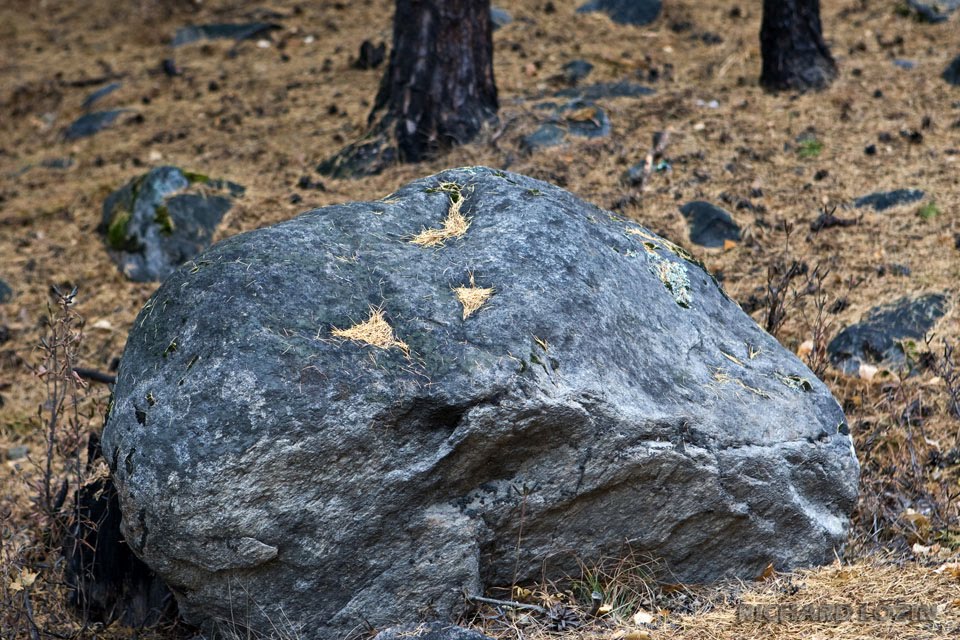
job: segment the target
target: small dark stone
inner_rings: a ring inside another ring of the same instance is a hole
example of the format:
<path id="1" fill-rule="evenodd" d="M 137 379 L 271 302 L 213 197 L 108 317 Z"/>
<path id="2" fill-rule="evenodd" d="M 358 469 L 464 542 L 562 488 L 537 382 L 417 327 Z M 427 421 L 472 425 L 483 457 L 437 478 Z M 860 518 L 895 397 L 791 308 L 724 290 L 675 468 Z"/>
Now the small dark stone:
<path id="1" fill-rule="evenodd" d="M 359 53 L 358 57 L 354 63 L 355 68 L 364 70 L 373 69 L 381 65 L 385 61 L 386 47 L 384 41 L 375 46 L 370 40 L 364 40 L 360 47 Z"/>
<path id="2" fill-rule="evenodd" d="M 947 66 L 942 75 L 943 79 L 950 84 L 956 86 L 960 86 L 960 56 L 958 56 Z"/>
<path id="3" fill-rule="evenodd" d="M 947 297 L 942 294 L 928 294 L 915 299 L 904 297 L 889 304 L 876 307 L 870 310 L 862 321 L 843 329 L 829 344 L 827 349 L 832 363 L 843 372 L 853 376 L 858 372 L 861 364 L 871 364 L 891 368 L 901 368 L 907 364 L 903 343 L 909 340 L 921 340 L 948 311 Z"/>
<path id="4" fill-rule="evenodd" d="M 877 148 L 875 144 L 868 144 L 864 149 L 864 153 L 869 156 L 876 155 L 877 151 Z"/>
<path id="5" fill-rule="evenodd" d="M 3 345 L 11 339 L 12 333 L 10 329 L 7 325 L 0 325 L 0 345 Z"/>
<path id="6" fill-rule="evenodd" d="M 622 82 L 598 83 L 581 87 L 573 87 L 559 91 L 553 95 L 557 97 L 579 98 L 586 100 L 596 100 L 606 98 L 628 97 L 632 98 L 651 95 L 655 93 L 653 89 L 633 82 L 621 81 Z"/>
<path id="7" fill-rule="evenodd" d="M 873 92 L 873 97 L 877 99 L 882 98 L 884 95 L 882 91 L 883 90 L 877 89 Z"/>
<path id="8" fill-rule="evenodd" d="M 715 33 L 711 32 L 706 32 L 699 34 L 698 39 L 705 44 L 709 46 L 712 45 L 723 44 L 723 38 L 719 35 Z"/>
<path id="9" fill-rule="evenodd" d="M 325 184 L 318 180 L 313 180 L 309 175 L 302 175 L 297 182 L 297 188 L 305 190 L 309 190 L 326 191 Z"/>
<path id="10" fill-rule="evenodd" d="M 832 314 L 837 314 L 843 311 L 849 307 L 849 301 L 847 297 L 843 297 L 838 299 L 828 308 L 828 312 Z"/>
<path id="11" fill-rule="evenodd" d="M 209 92 L 214 92 L 219 91 L 220 87 L 219 82 L 218 84 L 215 80 L 211 80 L 208 84 L 208 88 L 207 86 Z"/>
<path id="12" fill-rule="evenodd" d="M 825 169 L 822 169 L 817 171 L 814 175 L 813 179 L 816 181 L 821 181 L 829 176 L 829 171 Z"/>
<path id="13" fill-rule="evenodd" d="M 84 110 L 88 110 L 97 102 L 111 93 L 117 90 L 122 86 L 120 82 L 113 82 L 89 94 L 84 100 L 81 106 Z"/>
<path id="14" fill-rule="evenodd" d="M 690 225 L 690 241 L 701 246 L 712 248 L 722 248 L 726 240 L 739 241 L 741 237 L 741 230 L 729 212 L 708 202 L 702 201 L 693 201 L 681 207 L 680 211 Z"/>
<path id="15" fill-rule="evenodd" d="M 919 144 L 923 142 L 924 138 L 923 134 L 919 131 L 915 130 L 903 130 L 900 132 L 900 136 L 905 139 L 909 142 L 913 144 Z"/>
<path id="16" fill-rule="evenodd" d="M 129 110 L 124 109 L 99 112 L 89 113 L 80 117 L 71 124 L 64 133 L 64 138 L 69 141 L 91 136 L 106 128 L 110 127 L 117 119 L 121 115 Z"/>
<path id="17" fill-rule="evenodd" d="M 854 202 L 854 206 L 858 208 L 870 206 L 876 211 L 883 211 L 899 205 L 909 204 L 920 200 L 926 195 L 922 190 L 914 189 L 900 189 L 887 192 L 877 192 L 858 198 Z"/>
<path id="18" fill-rule="evenodd" d="M 491 8 L 491 19 L 493 30 L 495 31 L 509 24 L 513 21 L 512 16 L 506 10 L 493 6 Z"/>
<path id="19" fill-rule="evenodd" d="M 587 77 L 594 68 L 594 64 L 582 59 L 578 59 L 568 62 L 563 66 L 564 78 L 568 84 L 576 84 Z"/>
<path id="20" fill-rule="evenodd" d="M 639 26 L 650 24 L 659 16 L 662 6 L 661 0 L 591 0 L 578 8 L 576 13 L 583 13 L 601 11 L 607 14 L 614 22 L 621 24 Z"/>
<path id="21" fill-rule="evenodd" d="M 913 273 L 908 266 L 894 263 L 888 264 L 880 264 L 876 269 L 878 277 L 883 277 L 887 275 L 890 275 L 898 277 L 904 277 L 909 276 Z"/>
<path id="22" fill-rule="evenodd" d="M 691 31 L 693 27 L 693 23 L 686 20 L 682 20 L 678 21 L 671 22 L 670 27 L 671 31 L 679 34 Z"/>
<path id="23" fill-rule="evenodd" d="M 238 41 L 253 38 L 264 35 L 273 30 L 282 29 L 281 25 L 273 23 L 252 22 L 240 24 L 217 24 L 191 25 L 178 29 L 172 41 L 172 46 L 177 47 L 202 40 L 215 39 L 233 39 Z"/>
<path id="24" fill-rule="evenodd" d="M 292 204 L 300 204 L 303 200 L 302 196 L 301 195 L 297 193 L 292 193 L 289 198 L 289 202 Z"/>
<path id="25" fill-rule="evenodd" d="M 182 75 L 182 71 L 176 64 L 173 58 L 164 58 L 161 63 L 161 69 L 164 74 L 169 77 L 174 77 Z"/>

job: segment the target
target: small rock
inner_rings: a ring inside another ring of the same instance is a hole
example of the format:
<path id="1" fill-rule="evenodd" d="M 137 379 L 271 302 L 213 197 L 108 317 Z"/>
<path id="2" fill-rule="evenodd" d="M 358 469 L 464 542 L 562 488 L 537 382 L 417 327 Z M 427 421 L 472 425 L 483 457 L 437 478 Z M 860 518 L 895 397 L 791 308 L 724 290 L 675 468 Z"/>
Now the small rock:
<path id="1" fill-rule="evenodd" d="M 98 229 L 104 236 L 112 259 L 129 279 L 139 282 L 160 281 L 210 245 L 217 225 L 232 205 L 232 199 L 243 194 L 244 188 L 233 183 L 211 179 L 205 175 L 187 172 L 173 166 L 162 166 L 134 179 L 108 197 L 104 203 L 102 222 Z"/>
<path id="2" fill-rule="evenodd" d="M 386 49 L 386 45 L 382 42 L 376 46 L 369 40 L 364 40 L 360 47 L 359 54 L 353 66 L 358 69 L 364 70 L 373 69 L 381 65 L 385 59 Z"/>
<path id="3" fill-rule="evenodd" d="M 13 292 L 12 288 L 4 281 L 0 278 L 0 304 L 8 302 L 12 298 Z"/>
<path id="4" fill-rule="evenodd" d="M 577 59 L 566 63 L 563 67 L 564 78 L 568 84 L 574 85 L 587 77 L 593 69 L 594 65 L 587 61 L 582 59 Z"/>
<path id="5" fill-rule="evenodd" d="M 281 29 L 281 25 L 273 23 L 252 22 L 239 24 L 220 24 L 188 25 L 177 30 L 172 42 L 172 47 L 178 47 L 198 41 L 208 39 L 233 39 L 238 41 L 258 37 L 264 35 L 270 31 Z"/>
<path id="6" fill-rule="evenodd" d="M 124 109 L 106 111 L 89 113 L 80 117 L 71 124 L 64 133 L 64 138 L 69 141 L 91 136 L 106 128 L 112 126 L 119 116 L 129 110 Z"/>
<path id="7" fill-rule="evenodd" d="M 914 189 L 900 189 L 887 192 L 877 192 L 858 198 L 854 202 L 854 206 L 858 208 L 871 207 L 876 211 L 883 211 L 901 205 L 909 204 L 920 200 L 926 195 L 922 190 Z"/>
<path id="8" fill-rule="evenodd" d="M 586 100 L 596 100 L 606 98 L 631 97 L 632 98 L 652 95 L 656 92 L 649 87 L 628 81 L 619 81 L 621 82 L 598 83 L 581 87 L 571 87 L 554 93 L 556 97 L 578 98 Z"/>
<path id="9" fill-rule="evenodd" d="M 10 340 L 12 334 L 10 328 L 6 325 L 0 325 L 0 345 L 4 344 Z"/>
<path id="10" fill-rule="evenodd" d="M 877 148 L 875 144 L 868 144 L 864 149 L 864 153 L 869 156 L 876 155 L 877 151 Z"/>
<path id="11" fill-rule="evenodd" d="M 113 82 L 89 94 L 84 100 L 81 106 L 84 110 L 89 110 L 95 103 L 117 90 L 122 86 L 120 82 Z"/>
<path id="12" fill-rule="evenodd" d="M 313 180 L 309 175 L 302 175 L 297 183 L 297 188 L 305 190 L 327 191 L 324 183 L 318 180 Z"/>
<path id="13" fill-rule="evenodd" d="M 6 459 L 11 461 L 23 459 L 27 457 L 29 453 L 29 447 L 25 445 L 20 445 L 11 447 L 6 450 Z"/>
<path id="14" fill-rule="evenodd" d="M 495 31 L 509 24 L 513 21 L 511 14 L 505 10 L 498 7 L 492 6 L 490 15 L 494 32 Z"/>
<path id="15" fill-rule="evenodd" d="M 662 6 L 661 0 L 591 0 L 578 8 L 577 13 L 595 12 L 600 11 L 606 13 L 614 22 L 621 24 L 639 26 L 650 24 L 659 16 Z"/>
<path id="16" fill-rule="evenodd" d="M 950 84 L 956 86 L 960 86 L 960 56 L 957 56 L 948 66 L 944 71 L 942 75 L 943 79 Z"/>
<path id="17" fill-rule="evenodd" d="M 527 152 L 531 152 L 546 148 L 560 145 L 564 142 L 566 135 L 565 130 L 555 124 L 547 123 L 542 125 L 533 133 L 523 137 L 520 142 L 521 148 Z"/>
<path id="18" fill-rule="evenodd" d="M 829 343 L 827 350 L 832 363 L 847 375 L 857 375 L 863 363 L 890 369 L 900 369 L 908 363 L 904 349 L 904 341 L 921 340 L 948 311 L 947 297 L 942 294 L 928 294 L 915 299 L 904 297 L 890 304 L 876 307 L 870 310 L 862 321 L 844 329 Z"/>
<path id="19" fill-rule="evenodd" d="M 708 202 L 702 201 L 693 201 L 681 207 L 680 212 L 688 222 L 690 226 L 690 241 L 701 246 L 712 248 L 723 248 L 726 241 L 738 242 L 741 237 L 741 230 L 729 212 Z"/>
<path id="20" fill-rule="evenodd" d="M 161 64 L 161 69 L 166 76 L 170 77 L 174 77 L 182 75 L 182 71 L 176 64 L 174 59 L 170 58 L 165 58 Z"/>
<path id="21" fill-rule="evenodd" d="M 919 0 L 907 0 L 907 6 L 912 9 L 921 20 L 931 23 L 938 23 L 946 21 L 951 13 L 960 8 L 960 0 L 934 0 L 923 2 Z"/>
<path id="22" fill-rule="evenodd" d="M 394 627 L 381 631 L 372 640 L 492 640 L 487 636 L 475 631 L 454 625 L 437 622 L 412 624 Z"/>
<path id="23" fill-rule="evenodd" d="M 916 66 L 916 62 L 910 60 L 902 59 L 895 59 L 893 62 L 894 65 L 902 69 L 907 70 L 913 70 Z"/>
<path id="24" fill-rule="evenodd" d="M 60 158 L 48 158 L 41 161 L 41 166 L 45 168 L 63 170 L 70 168 L 74 163 L 73 158 L 67 157 Z"/>

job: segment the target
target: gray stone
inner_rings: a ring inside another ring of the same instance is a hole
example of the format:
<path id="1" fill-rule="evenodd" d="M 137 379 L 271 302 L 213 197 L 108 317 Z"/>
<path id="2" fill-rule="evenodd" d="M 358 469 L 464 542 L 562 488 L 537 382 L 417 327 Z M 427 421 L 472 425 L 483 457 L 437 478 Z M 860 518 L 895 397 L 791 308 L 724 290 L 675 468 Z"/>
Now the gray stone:
<path id="1" fill-rule="evenodd" d="M 520 143 L 520 147 L 527 152 L 533 152 L 542 149 L 557 146 L 563 144 L 566 138 L 566 131 L 561 127 L 552 123 L 546 123 L 541 125 L 532 133 L 521 138 Z"/>
<path id="2" fill-rule="evenodd" d="M 237 24 L 215 24 L 189 25 L 178 29 L 172 41 L 172 46 L 177 47 L 203 40 L 216 39 L 232 39 L 238 41 L 263 36 L 271 31 L 281 29 L 281 25 L 272 23 L 253 22 Z"/>
<path id="3" fill-rule="evenodd" d="M 210 245 L 217 225 L 232 205 L 232 199 L 243 194 L 243 188 L 233 183 L 211 179 L 204 175 L 183 171 L 175 167 L 167 166 L 156 168 L 128 183 L 105 200 L 100 231 L 104 236 L 114 262 L 129 279 L 140 282 L 161 280 Z"/>
<path id="4" fill-rule="evenodd" d="M 649 87 L 628 81 L 618 81 L 620 82 L 599 83 L 578 87 L 571 87 L 559 91 L 554 95 L 558 97 L 578 98 L 584 100 L 597 100 L 607 98 L 632 97 L 634 98 L 652 95 L 656 92 Z"/>
<path id="5" fill-rule="evenodd" d="M 437 622 L 410 624 L 389 628 L 377 634 L 373 640 L 492 640 L 487 636 L 476 631 L 453 625 Z"/>
<path id="6" fill-rule="evenodd" d="M 950 84 L 956 86 L 960 86 L 960 56 L 957 56 L 944 71 L 942 75 L 943 79 Z"/>
<path id="7" fill-rule="evenodd" d="M 29 455 L 29 447 L 25 445 L 19 445 L 8 448 L 6 451 L 6 459 L 12 461 L 23 459 Z"/>
<path id="8" fill-rule="evenodd" d="M 569 84 L 576 84 L 587 77 L 594 68 L 594 64 L 582 59 L 577 59 L 569 62 L 563 66 L 564 78 Z"/>
<path id="9" fill-rule="evenodd" d="M 659 16 L 662 6 L 662 0 L 591 0 L 577 9 L 577 13 L 595 12 L 599 11 L 608 14 L 615 23 L 639 26 L 650 24 Z"/>
<path id="10" fill-rule="evenodd" d="M 452 170 L 412 182 L 381 200 L 331 206 L 220 242 L 166 279 L 133 322 L 102 441 L 122 501 L 124 539 L 173 589 L 185 620 L 212 632 L 235 612 L 249 612 L 248 625 L 264 635 L 281 615 L 300 629 L 303 640 L 343 638 L 352 629 L 414 623 L 425 608 L 437 620 L 450 621 L 465 610 L 464 596 L 497 586 L 559 578 L 625 549 L 662 559 L 675 581 L 707 581 L 729 576 L 754 579 L 770 563 L 780 570 L 831 562 L 845 543 L 860 473 L 843 413 L 825 385 L 726 296 L 700 262 L 672 243 L 555 186 L 516 174 L 477 167 Z M 488 301 L 467 313 L 456 289 L 491 289 Z M 444 233 L 443 245 L 418 245 Z"/>
<path id="11" fill-rule="evenodd" d="M 513 21 L 512 17 L 508 11 L 492 5 L 491 10 L 491 21 L 494 30 L 497 30 L 509 24 Z"/>
<path id="12" fill-rule="evenodd" d="M 870 310 L 861 322 L 844 328 L 828 345 L 828 354 L 834 366 L 849 375 L 857 375 L 862 363 L 892 370 L 901 370 L 909 367 L 908 354 L 910 342 L 922 341 L 926 335 L 948 311 L 948 300 L 944 294 L 928 294 L 917 298 L 904 297 L 889 304 L 876 307 Z"/>
<path id="13" fill-rule="evenodd" d="M 898 206 L 912 203 L 921 200 L 926 194 L 921 190 L 915 189 L 899 189 L 894 191 L 884 192 L 877 192 L 858 198 L 854 202 L 854 206 L 858 208 L 870 207 L 879 212 Z"/>
<path id="14" fill-rule="evenodd" d="M 953 12 L 960 8 L 960 0 L 930 0 L 923 2 L 919 0 L 907 0 L 907 5 L 914 10 L 919 17 L 924 20 L 931 23 L 937 23 L 946 21 Z"/>
<path id="15" fill-rule="evenodd" d="M 729 212 L 708 202 L 702 201 L 694 201 L 680 207 L 680 211 L 690 226 L 689 235 L 691 242 L 709 248 L 722 248 L 727 240 L 739 242 L 741 235 L 741 230 Z"/>
<path id="16" fill-rule="evenodd" d="M 124 109 L 96 112 L 85 114 L 71 123 L 64 133 L 64 138 L 69 141 L 91 136 L 113 125 L 118 117 L 129 110 Z"/>
<path id="17" fill-rule="evenodd" d="M 530 152 L 562 144 L 566 141 L 567 135 L 589 138 L 605 137 L 610 134 L 611 124 L 605 110 L 590 101 L 573 100 L 561 105 L 550 102 L 538 104 L 537 109 L 550 112 L 550 119 L 531 134 L 521 138 L 520 145 L 523 150 Z"/>
<path id="18" fill-rule="evenodd" d="M 94 91 L 85 98 L 81 106 L 84 110 L 88 110 L 98 102 L 110 94 L 117 90 L 122 86 L 120 82 L 113 82 Z"/>

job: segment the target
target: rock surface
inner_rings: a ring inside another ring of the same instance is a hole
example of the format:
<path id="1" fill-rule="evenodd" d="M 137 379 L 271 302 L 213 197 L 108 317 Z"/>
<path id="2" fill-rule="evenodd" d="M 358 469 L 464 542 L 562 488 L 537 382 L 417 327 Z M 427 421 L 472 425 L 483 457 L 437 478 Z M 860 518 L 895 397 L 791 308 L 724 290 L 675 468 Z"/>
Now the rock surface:
<path id="1" fill-rule="evenodd" d="M 577 9 L 578 13 L 594 12 L 599 11 L 608 14 L 613 21 L 620 24 L 634 25 L 639 26 L 649 24 L 657 18 L 662 8 L 662 0 L 591 0 Z"/>
<path id="2" fill-rule="evenodd" d="M 232 205 L 232 199 L 243 194 L 243 188 L 233 183 L 211 179 L 205 175 L 187 172 L 171 166 L 154 168 L 146 174 L 132 180 L 105 200 L 100 231 L 104 236 L 112 258 L 124 274 L 133 281 L 160 281 L 210 245 L 217 225 Z"/>
<path id="3" fill-rule="evenodd" d="M 854 201 L 854 206 L 858 208 L 871 207 L 876 211 L 880 212 L 894 207 L 919 201 L 926 195 L 922 190 L 914 189 L 899 189 L 894 191 L 884 192 L 877 192 L 858 198 Z"/>
<path id="4" fill-rule="evenodd" d="M 680 211 L 690 226 L 689 235 L 691 242 L 709 248 L 723 248 L 726 241 L 739 242 L 741 235 L 741 230 L 729 212 L 708 202 L 702 201 L 694 201 L 680 207 Z"/>
<path id="5" fill-rule="evenodd" d="M 907 366 L 907 355 L 904 349 L 904 341 L 922 341 L 924 337 L 948 311 L 948 300 L 944 294 L 928 294 L 917 298 L 905 297 L 889 304 L 876 307 L 870 310 L 862 321 L 843 329 L 827 346 L 832 364 L 849 375 L 858 375 L 861 365 L 865 364 L 893 370 Z"/>
<path id="6" fill-rule="evenodd" d="M 491 10 L 491 21 L 493 30 L 498 30 L 511 23 L 514 20 L 509 12 L 501 8 L 492 5 Z"/>
<path id="7" fill-rule="evenodd" d="M 404 625 L 384 630 L 377 634 L 373 640 L 491 640 L 488 636 L 476 631 L 453 625 L 436 622 L 431 623 L 413 624 Z"/>
<path id="8" fill-rule="evenodd" d="M 445 622 L 464 611 L 464 592 L 579 573 L 577 559 L 590 563 L 626 550 L 660 557 L 680 581 L 705 581 L 731 575 L 754 579 L 771 562 L 779 569 L 831 562 L 844 543 L 857 493 L 859 469 L 843 413 L 829 391 L 800 361 L 756 325 L 684 250 L 555 186 L 519 175 L 475 167 L 448 171 L 410 183 L 381 200 L 328 207 L 218 243 L 165 281 L 140 312 L 124 353 L 102 444 L 120 496 L 124 538 L 175 592 L 184 618 L 212 632 L 233 611 L 250 611 L 249 626 L 266 634 L 280 615 L 302 627 L 303 639 L 338 639 L 367 623 L 378 628 L 414 622 L 425 607 Z"/>

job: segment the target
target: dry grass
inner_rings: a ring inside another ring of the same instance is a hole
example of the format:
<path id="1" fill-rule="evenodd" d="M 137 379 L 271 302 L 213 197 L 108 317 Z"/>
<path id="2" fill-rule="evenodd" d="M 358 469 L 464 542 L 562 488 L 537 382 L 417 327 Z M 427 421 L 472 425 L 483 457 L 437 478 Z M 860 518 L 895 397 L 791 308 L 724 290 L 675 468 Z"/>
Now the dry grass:
<path id="1" fill-rule="evenodd" d="M 454 287 L 453 290 L 458 300 L 463 307 L 462 319 L 466 319 L 472 315 L 484 305 L 494 294 L 494 288 L 476 287 L 473 273 L 469 277 L 470 281 L 469 286 Z"/>
<path id="2" fill-rule="evenodd" d="M 470 220 L 461 213 L 461 209 L 466 198 L 460 185 L 453 183 L 442 183 L 437 190 L 448 193 L 450 202 L 446 218 L 440 228 L 425 229 L 411 239 L 411 243 L 426 247 L 441 247 L 447 240 L 464 236 L 470 225 Z"/>
<path id="3" fill-rule="evenodd" d="M 392 327 L 385 319 L 382 308 L 370 307 L 370 316 L 367 320 L 345 329 L 334 328 L 331 332 L 333 336 L 383 349 L 398 348 L 409 356 L 409 348 L 407 344 L 397 338 Z"/>

